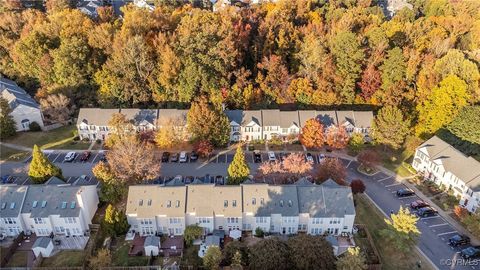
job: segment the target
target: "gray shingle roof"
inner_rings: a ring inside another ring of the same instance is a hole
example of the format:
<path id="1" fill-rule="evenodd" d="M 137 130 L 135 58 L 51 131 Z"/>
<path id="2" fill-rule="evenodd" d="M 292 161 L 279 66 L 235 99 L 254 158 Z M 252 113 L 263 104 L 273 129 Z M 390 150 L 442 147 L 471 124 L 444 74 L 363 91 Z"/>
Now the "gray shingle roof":
<path id="1" fill-rule="evenodd" d="M 143 123 L 143 122 L 147 122 L 153 125 L 156 125 L 156 123 L 158 115 L 158 110 L 154 109 L 121 109 L 120 112 L 125 115 L 127 119 L 131 119 L 135 125 L 139 125 Z"/>
<path id="2" fill-rule="evenodd" d="M 23 205 L 21 213 L 30 213 L 30 218 L 40 217 L 44 218 L 53 215 L 58 215 L 61 217 L 79 217 L 80 209 L 76 194 L 81 191 L 84 187 L 80 186 L 62 185 L 30 185 Z"/>
<path id="3" fill-rule="evenodd" d="M 164 124 L 168 121 L 173 121 L 175 125 L 180 126 L 186 125 L 187 120 L 187 116 L 188 110 L 168 109 L 159 109 L 158 116 L 158 121 L 160 125 Z"/>
<path id="4" fill-rule="evenodd" d="M 299 111 L 300 125 L 303 127 L 305 125 L 306 121 L 310 119 L 318 117 L 317 116 L 316 111 L 312 110 L 301 110 L 303 111 Z"/>
<path id="5" fill-rule="evenodd" d="M 23 89 L 18 86 L 14 81 L 4 78 L 0 78 L 0 93 L 3 97 L 7 99 L 11 108 L 14 109 L 19 105 L 24 105 L 30 107 L 36 108 L 40 108 L 40 105 Z"/>
<path id="6" fill-rule="evenodd" d="M 242 123 L 243 115 L 243 111 L 241 110 L 225 110 L 225 113 L 230 122 L 234 121 L 235 122 L 240 125 Z"/>
<path id="7" fill-rule="evenodd" d="M 480 162 L 471 157 L 468 157 L 443 140 L 436 136 L 434 136 L 422 144 L 419 148 L 422 148 L 426 150 L 430 158 L 430 160 L 442 163 L 446 171 L 449 171 L 463 181 L 471 189 L 475 191 L 480 191 Z"/>
<path id="8" fill-rule="evenodd" d="M 350 187 L 323 185 L 312 185 L 310 186 L 297 186 L 298 197 L 299 201 L 299 213 L 309 213 L 311 217 L 342 217 L 345 215 L 355 215 L 355 210 L 353 202 L 353 195 Z"/>
<path id="9" fill-rule="evenodd" d="M 279 124 L 281 128 L 288 128 L 294 125 L 300 128 L 300 124 L 299 115 L 298 111 L 280 111 L 279 116 Z"/>
<path id="10" fill-rule="evenodd" d="M 108 126 L 108 123 L 114 114 L 120 112 L 120 109 L 111 109 L 91 108 L 81 108 L 77 119 L 77 125 L 84 123 L 88 125 L 104 126 Z"/>
<path id="11" fill-rule="evenodd" d="M 338 125 L 337 118 L 335 111 L 316 111 L 316 115 L 317 119 L 321 121 L 325 128 L 330 126 L 333 125 Z"/>
<path id="12" fill-rule="evenodd" d="M 346 122 L 348 122 L 355 126 L 355 119 L 353 111 L 336 111 L 337 118 L 338 124 L 342 125 L 343 124 Z"/>
<path id="13" fill-rule="evenodd" d="M 253 121 L 258 125 L 262 126 L 263 125 L 262 118 L 262 112 L 259 110 L 250 110 L 246 111 L 243 111 L 242 121 L 241 125 L 244 126 L 248 125 L 251 121 Z"/>
<path id="14" fill-rule="evenodd" d="M 46 182 L 45 181 L 45 185 L 54 185 L 67 184 L 64 181 L 54 176 L 52 177 Z"/>
<path id="15" fill-rule="evenodd" d="M 262 115 L 262 121 L 264 126 L 280 126 L 280 111 L 278 110 L 263 110 L 261 111 Z"/>
<path id="16" fill-rule="evenodd" d="M 27 186 L 9 185 L 0 185 L 0 217 L 18 217 L 21 211 L 22 204 L 24 200 L 25 196 L 27 192 Z M 13 203 L 13 208 L 12 206 Z"/>
<path id="17" fill-rule="evenodd" d="M 281 214 L 284 216 L 297 216 L 299 212 L 296 186 L 294 185 L 271 186 L 266 184 L 252 184 L 248 185 L 242 185 L 243 191 L 244 211 L 253 213 L 256 216 L 269 216 L 272 214 Z"/>
<path id="18" fill-rule="evenodd" d="M 38 237 L 32 247 L 33 248 L 39 247 L 42 248 L 47 248 L 48 246 L 52 241 L 53 240 L 49 237 Z"/>
<path id="19" fill-rule="evenodd" d="M 373 116 L 373 112 L 371 111 L 354 111 L 355 127 L 362 128 L 369 128 L 371 125 L 374 117 Z"/>
<path id="20" fill-rule="evenodd" d="M 205 244 L 207 247 L 212 246 L 220 246 L 220 237 L 216 235 L 208 235 L 205 240 Z"/>

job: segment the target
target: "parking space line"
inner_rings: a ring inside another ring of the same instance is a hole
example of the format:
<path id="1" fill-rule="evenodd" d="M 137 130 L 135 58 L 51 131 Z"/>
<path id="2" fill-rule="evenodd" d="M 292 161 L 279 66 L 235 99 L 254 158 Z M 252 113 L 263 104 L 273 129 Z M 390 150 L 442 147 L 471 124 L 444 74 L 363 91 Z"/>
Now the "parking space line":
<path id="1" fill-rule="evenodd" d="M 350 160 L 346 167 L 347 169 L 349 167 L 353 160 Z"/>
<path id="2" fill-rule="evenodd" d="M 421 220 L 427 220 L 435 218 L 441 218 L 441 216 L 437 216 L 439 215 L 435 216 L 421 218 Z"/>
<path id="3" fill-rule="evenodd" d="M 448 223 L 443 223 L 441 224 L 431 225 L 429 226 L 430 228 L 442 226 L 449 225 Z"/>
<path id="4" fill-rule="evenodd" d="M 28 180 L 28 176 L 22 183 L 21 185 L 24 185 Z"/>
<path id="5" fill-rule="evenodd" d="M 457 233 L 456 229 L 455 231 L 453 231 L 442 233 L 436 235 L 439 236 L 450 234 Z"/>
<path id="6" fill-rule="evenodd" d="M 94 158 L 93 158 L 91 162 L 93 163 L 96 159 L 99 154 L 100 153 L 97 153 Z"/>
<path id="7" fill-rule="evenodd" d="M 393 177 L 389 176 L 388 177 L 378 180 L 377 181 L 377 182 L 381 182 L 391 178 Z"/>
<path id="8" fill-rule="evenodd" d="M 53 163 L 57 160 L 60 155 L 61 154 L 57 154 L 57 155 L 53 161 L 52 160 Z"/>
<path id="9" fill-rule="evenodd" d="M 411 195 L 413 196 L 400 197 L 397 199 L 406 199 L 415 197 L 415 195 Z M 391 192 L 393 193 L 397 192 L 395 191 L 396 192 Z"/>
<path id="10" fill-rule="evenodd" d="M 402 185 L 402 183 L 395 183 L 393 184 L 387 185 L 385 186 L 386 188 L 399 185 Z"/>

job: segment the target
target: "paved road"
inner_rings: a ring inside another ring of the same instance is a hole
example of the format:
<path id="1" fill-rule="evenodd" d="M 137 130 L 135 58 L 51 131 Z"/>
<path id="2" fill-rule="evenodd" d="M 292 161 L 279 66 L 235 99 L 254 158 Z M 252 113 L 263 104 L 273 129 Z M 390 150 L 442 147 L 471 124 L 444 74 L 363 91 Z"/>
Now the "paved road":
<path id="1" fill-rule="evenodd" d="M 457 232 L 452 225 L 442 217 L 438 217 L 421 218 L 418 224 L 421 234 L 418 245 L 419 249 L 440 269 L 476 270 L 480 270 L 480 260 L 476 262 L 478 264 L 464 266 L 460 265 L 452 266 L 446 265 L 450 260 L 454 260 L 459 258 L 458 252 L 459 248 L 455 249 L 451 248 L 447 245 L 448 238 Z M 398 182 L 392 177 L 382 172 L 377 173 L 373 176 L 366 176 L 357 172 L 358 162 L 342 159 L 348 170 L 348 180 L 357 179 L 362 179 L 367 187 L 366 193 L 381 209 L 384 213 L 397 212 L 401 205 L 406 206 L 413 201 L 420 198 L 414 196 L 398 199 L 395 194 L 396 190 L 406 187 L 403 184 Z M 199 161 L 188 163 L 162 163 L 162 176 L 171 177 L 178 175 L 189 176 L 196 176 L 201 177 L 207 174 L 212 175 L 226 175 L 229 162 L 234 158 L 232 152 L 220 155 L 207 162 Z M 92 156 L 89 161 L 85 162 L 78 161 L 78 157 L 71 163 L 65 163 L 63 160 L 65 153 L 52 152 L 48 154 L 49 159 L 51 160 L 61 168 L 65 177 L 72 177 L 82 175 L 92 175 L 91 168 L 99 161 L 101 154 Z M 1 175 L 9 174 L 18 175 L 26 175 L 29 159 L 23 163 L 15 162 L 7 162 L 0 164 Z M 249 162 L 252 172 L 256 170 L 259 164 L 252 163 L 254 158 L 251 153 L 247 153 L 246 157 Z M 262 159 L 266 160 L 266 154 L 262 154 Z M 318 164 L 318 157 L 314 160 Z"/>

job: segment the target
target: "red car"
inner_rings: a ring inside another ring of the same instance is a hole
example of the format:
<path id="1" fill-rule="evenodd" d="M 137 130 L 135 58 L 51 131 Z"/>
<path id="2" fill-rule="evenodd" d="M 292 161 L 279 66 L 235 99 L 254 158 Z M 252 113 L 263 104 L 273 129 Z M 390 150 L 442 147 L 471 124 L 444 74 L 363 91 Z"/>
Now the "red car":
<path id="1" fill-rule="evenodd" d="M 81 161 L 86 161 L 90 158 L 91 154 L 91 152 L 90 151 L 86 151 L 84 152 L 83 152 L 80 158 Z"/>
<path id="2" fill-rule="evenodd" d="M 410 205 L 411 208 L 414 209 L 419 209 L 421 208 L 431 206 L 428 203 L 422 200 L 417 200 L 413 202 Z"/>

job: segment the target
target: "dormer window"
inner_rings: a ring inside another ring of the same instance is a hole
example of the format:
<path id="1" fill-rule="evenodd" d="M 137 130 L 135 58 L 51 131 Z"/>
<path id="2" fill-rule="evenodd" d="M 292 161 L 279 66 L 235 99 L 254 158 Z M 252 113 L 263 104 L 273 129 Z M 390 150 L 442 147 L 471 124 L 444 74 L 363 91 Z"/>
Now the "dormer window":
<path id="1" fill-rule="evenodd" d="M 12 202 L 10 206 L 10 209 L 14 209 L 15 207 L 15 202 Z"/>
<path id="2" fill-rule="evenodd" d="M 171 200 L 167 201 L 167 208 L 170 208 L 171 206 L 171 201 L 169 201 Z"/>
<path id="3" fill-rule="evenodd" d="M 179 208 L 180 206 L 180 202 L 178 199 L 176 202 L 176 208 Z"/>
<path id="4" fill-rule="evenodd" d="M 283 207 L 284 205 L 284 201 L 282 200 L 280 200 L 280 207 Z"/>
<path id="5" fill-rule="evenodd" d="M 70 205 L 70 208 L 73 209 L 75 208 L 76 204 L 75 200 L 74 202 L 73 200 Z"/>
<path id="6" fill-rule="evenodd" d="M 61 208 L 64 209 L 67 207 L 67 202 L 62 202 Z"/>
<path id="7" fill-rule="evenodd" d="M 42 201 L 41 207 L 44 208 L 46 207 L 47 201 Z"/>
<path id="8" fill-rule="evenodd" d="M 152 202 L 152 201 L 150 198 L 147 203 L 148 206 L 151 206 Z"/>
<path id="9" fill-rule="evenodd" d="M 256 205 L 256 198 L 252 198 L 252 205 Z"/>
<path id="10" fill-rule="evenodd" d="M 232 202 L 232 207 L 236 207 L 237 206 L 237 202 L 238 201 L 234 200 Z"/>
<path id="11" fill-rule="evenodd" d="M 32 205 L 33 208 L 36 208 L 38 203 L 38 201 L 34 201 Z"/>
<path id="12" fill-rule="evenodd" d="M 6 207 L 6 203 L 2 203 L 1 209 L 5 209 Z"/>
<path id="13" fill-rule="evenodd" d="M 143 200 L 141 200 L 143 199 L 139 200 L 139 206 L 143 206 Z"/>
<path id="14" fill-rule="evenodd" d="M 288 206 L 291 207 L 292 207 L 293 203 L 292 200 L 288 200 Z"/>

